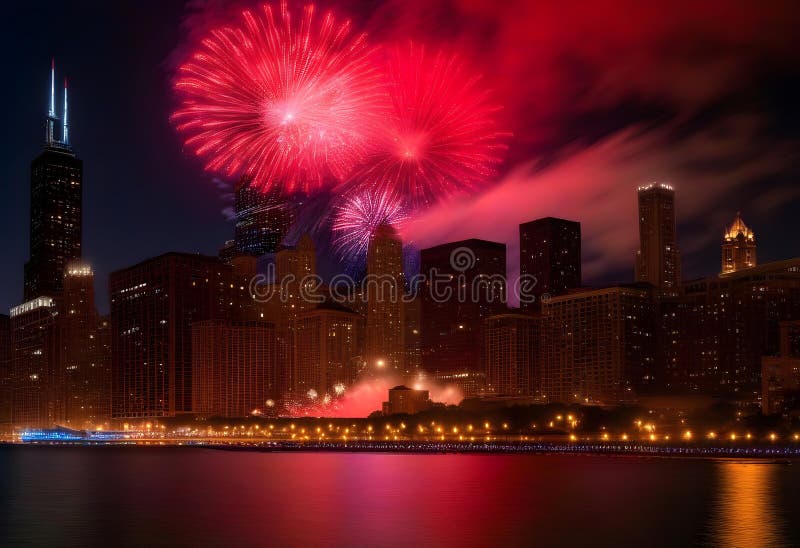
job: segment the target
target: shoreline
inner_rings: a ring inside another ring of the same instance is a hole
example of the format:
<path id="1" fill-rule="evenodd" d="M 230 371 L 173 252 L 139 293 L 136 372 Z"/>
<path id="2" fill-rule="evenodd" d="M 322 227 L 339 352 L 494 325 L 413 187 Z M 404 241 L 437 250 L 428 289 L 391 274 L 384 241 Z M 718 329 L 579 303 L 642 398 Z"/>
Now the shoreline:
<path id="1" fill-rule="evenodd" d="M 0 442 L 0 447 L 112 447 L 187 448 L 270 453 L 352 453 L 433 455 L 454 454 L 495 455 L 575 455 L 625 457 L 647 457 L 689 459 L 734 459 L 793 462 L 800 460 L 800 447 L 770 446 L 729 447 L 708 445 L 682 446 L 666 446 L 630 443 L 587 444 L 547 442 L 525 443 L 493 443 L 402 442 L 398 441 L 370 442 L 290 442 L 280 441 L 258 442 L 230 442 L 226 443 L 187 441 L 141 440 L 136 441 L 122 440 L 99 442 L 76 441 L 20 442 Z"/>

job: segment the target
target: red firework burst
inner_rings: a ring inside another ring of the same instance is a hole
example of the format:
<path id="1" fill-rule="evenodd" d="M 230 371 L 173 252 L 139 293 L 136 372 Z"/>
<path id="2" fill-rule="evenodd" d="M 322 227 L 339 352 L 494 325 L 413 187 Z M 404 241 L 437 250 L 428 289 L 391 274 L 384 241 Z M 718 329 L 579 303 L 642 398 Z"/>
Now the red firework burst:
<path id="1" fill-rule="evenodd" d="M 383 127 L 377 151 L 361 164 L 350 180 L 354 182 L 373 181 L 378 190 L 400 197 L 414 207 L 425 207 L 453 194 L 476 190 L 493 177 L 505 146 L 503 140 L 508 134 L 498 129 L 496 117 L 500 108 L 492 103 L 478 76 L 471 73 L 457 56 L 443 52 L 432 54 L 412 43 L 407 47 L 394 49 L 388 56 L 386 75 L 394 114 Z"/>
<path id="2" fill-rule="evenodd" d="M 343 179 L 363 157 L 372 139 L 370 132 L 384 112 L 385 95 L 381 88 L 381 75 L 370 60 L 372 53 L 364 35 L 350 36 L 350 21 L 338 22 L 330 12 L 315 20 L 313 4 L 306 6 L 299 24 L 293 23 L 286 2 L 281 2 L 278 14 L 274 14 L 272 6 L 264 5 L 259 14 L 244 10 L 240 25 L 214 29 L 190 60 L 179 68 L 174 87 L 182 97 L 182 104 L 172 117 L 187 146 L 206 161 L 206 169 L 228 176 L 248 175 L 262 188 L 278 182 L 286 192 L 318 190 L 330 178 Z"/>
<path id="3" fill-rule="evenodd" d="M 365 254 L 371 237 L 377 228 L 385 223 L 397 228 L 407 219 L 407 210 L 399 199 L 385 190 L 365 191 L 347 199 L 337 207 L 333 223 L 334 247 L 341 257 L 350 261 L 355 261 Z"/>

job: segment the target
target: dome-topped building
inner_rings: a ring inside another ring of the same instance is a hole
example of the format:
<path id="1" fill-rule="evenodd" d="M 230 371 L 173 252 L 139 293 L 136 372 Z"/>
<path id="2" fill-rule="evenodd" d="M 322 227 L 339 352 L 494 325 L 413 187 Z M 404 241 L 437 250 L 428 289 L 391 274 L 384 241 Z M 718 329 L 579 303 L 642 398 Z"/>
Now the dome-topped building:
<path id="1" fill-rule="evenodd" d="M 756 251 L 756 241 L 754 232 L 746 225 L 742 219 L 741 214 L 737 213 L 735 220 L 725 231 L 724 238 L 722 245 L 722 274 L 735 272 L 743 269 L 755 267 L 757 264 Z"/>

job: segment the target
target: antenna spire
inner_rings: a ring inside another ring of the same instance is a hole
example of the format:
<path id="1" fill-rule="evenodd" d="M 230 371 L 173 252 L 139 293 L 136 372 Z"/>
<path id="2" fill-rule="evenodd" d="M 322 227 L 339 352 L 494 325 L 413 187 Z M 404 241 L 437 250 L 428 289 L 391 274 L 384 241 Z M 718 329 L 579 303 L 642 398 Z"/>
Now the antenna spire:
<path id="1" fill-rule="evenodd" d="M 50 104 L 49 109 L 48 116 L 55 119 L 55 77 L 54 58 L 51 58 L 51 85 Z"/>
<path id="2" fill-rule="evenodd" d="M 69 144 L 68 131 L 68 113 L 67 90 L 67 80 L 65 77 L 64 84 L 64 103 L 63 126 L 63 136 L 62 140 L 65 145 Z"/>

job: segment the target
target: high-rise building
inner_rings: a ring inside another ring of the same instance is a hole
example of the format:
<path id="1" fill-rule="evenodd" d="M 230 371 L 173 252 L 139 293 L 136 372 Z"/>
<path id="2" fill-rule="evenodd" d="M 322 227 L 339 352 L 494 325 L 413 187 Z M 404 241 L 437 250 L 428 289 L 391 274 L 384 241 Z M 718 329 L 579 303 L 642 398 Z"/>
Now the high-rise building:
<path id="1" fill-rule="evenodd" d="M 11 333 L 12 382 L 13 386 L 12 403 L 12 422 L 15 427 L 50 427 L 63 421 L 64 417 L 63 385 L 64 379 L 58 364 L 58 356 L 57 326 L 58 310 L 55 300 L 50 297 L 39 297 L 15 307 L 10 310 Z"/>
<path id="2" fill-rule="evenodd" d="M 800 321 L 795 320 L 790 322 L 781 322 L 780 327 L 780 350 L 778 356 L 766 356 L 762 358 L 762 383 L 761 406 L 763 414 L 788 414 L 800 408 Z"/>
<path id="3" fill-rule="evenodd" d="M 676 231 L 675 190 L 669 185 L 662 183 L 653 183 L 638 188 L 638 203 L 640 247 L 636 256 L 636 281 L 649 283 L 665 292 L 677 292 L 681 279 L 681 264 Z"/>
<path id="4" fill-rule="evenodd" d="M 761 396 L 761 357 L 779 355 L 779 326 L 781 322 L 800 319 L 800 258 L 768 263 L 729 273 L 684 283 L 673 320 L 676 344 L 675 360 L 671 373 L 673 390 L 707 394 L 754 402 Z"/>
<path id="5" fill-rule="evenodd" d="M 304 398 L 304 392 L 298 393 L 294 391 L 300 386 L 298 380 L 298 365 L 295 353 L 295 334 L 298 316 L 305 311 L 313 309 L 316 304 L 315 297 L 320 290 L 316 286 L 316 248 L 310 236 L 306 233 L 294 248 L 285 247 L 276 254 L 275 263 L 275 277 L 272 298 L 264 305 L 277 313 L 277 326 L 279 341 L 278 370 L 278 384 L 281 395 L 290 399 Z"/>
<path id="6" fill-rule="evenodd" d="M 365 359 L 368 367 L 384 367 L 405 372 L 405 355 L 403 307 L 403 297 L 405 293 L 402 252 L 402 242 L 396 230 L 389 225 L 385 224 L 377 228 L 370 241 L 367 254 L 366 315 Z"/>
<path id="7" fill-rule="evenodd" d="M 294 341 L 294 352 L 296 363 L 296 373 L 293 377 L 292 393 L 302 395 L 311 400 L 322 401 L 340 394 L 355 381 L 360 354 L 358 345 L 360 316 L 350 310 L 332 301 L 328 301 L 312 309 L 299 314 L 296 321 Z"/>
<path id="8" fill-rule="evenodd" d="M 551 217 L 547 217 L 519 225 L 520 241 L 520 276 L 533 276 L 536 281 L 532 289 L 532 302 L 521 301 L 521 306 L 525 309 L 538 308 L 543 294 L 550 297 L 565 294 L 567 291 L 581 286 L 581 223 Z"/>
<path id="9" fill-rule="evenodd" d="M 78 429 L 91 428 L 106 424 L 110 419 L 110 372 L 99 335 L 100 319 L 95 306 L 94 293 L 94 276 L 90 266 L 82 263 L 69 263 L 64 274 L 63 290 L 57 322 L 58 334 L 58 366 L 64 378 L 63 386 L 65 407 L 64 425 Z"/>
<path id="10" fill-rule="evenodd" d="M 540 319 L 529 315 L 508 313 L 489 317 L 485 322 L 485 336 L 486 394 L 502 396 L 537 396 L 539 377 Z"/>
<path id="11" fill-rule="evenodd" d="M 721 271 L 723 274 L 735 272 L 743 269 L 755 267 L 757 264 L 756 249 L 756 241 L 754 232 L 748 228 L 743 221 L 739 212 L 730 227 L 726 229 L 722 246 L 722 264 Z"/>
<path id="12" fill-rule="evenodd" d="M 504 244 L 475 239 L 470 239 L 441 245 L 421 251 L 421 271 L 425 276 L 425 286 L 421 288 L 421 355 L 423 368 L 443 382 L 452 382 L 460 386 L 467 396 L 475 395 L 482 389 L 485 376 L 484 353 L 484 319 L 506 311 L 506 248 Z"/>
<path id="13" fill-rule="evenodd" d="M 655 366 L 653 343 L 653 298 L 649 289 L 634 287 L 612 287 L 559 296 L 543 303 L 542 318 L 543 339 L 542 348 L 541 389 L 546 400 L 552 402 L 579 402 L 594 401 L 617 403 L 632 400 L 638 387 L 647 381 L 647 377 L 653 374 Z"/>
<path id="14" fill-rule="evenodd" d="M 277 338 L 273 324 L 261 321 L 206 320 L 192 324 L 193 402 L 193 412 L 201 414 L 224 417 L 242 417 L 265 413 L 278 396 L 276 382 Z"/>
<path id="15" fill-rule="evenodd" d="M 11 345 L 11 325 L 9 316 L 0 313 L 0 434 L 9 432 L 11 424 L 12 378 Z"/>
<path id="16" fill-rule="evenodd" d="M 55 297 L 60 294 L 66 265 L 70 262 L 81 258 L 82 218 L 82 181 L 83 165 L 74 152 L 69 142 L 68 127 L 67 89 L 65 84 L 61 138 L 56 137 L 58 122 L 56 115 L 54 66 L 51 66 L 51 89 L 50 104 L 46 123 L 45 148 L 31 165 L 30 224 L 30 242 L 29 261 L 25 264 L 24 279 L 24 293 L 26 302 L 41 296 Z"/>
<path id="17" fill-rule="evenodd" d="M 223 259 L 239 255 L 260 256 L 278 251 L 279 247 L 294 221 L 294 209 L 287 199 L 282 196 L 278 184 L 268 189 L 261 189 L 253 183 L 251 178 L 244 176 L 236 183 L 234 199 L 235 233 L 232 246 L 226 243 Z"/>
<path id="18" fill-rule="evenodd" d="M 405 331 L 404 338 L 404 342 L 406 351 L 405 362 L 407 371 L 411 373 L 417 372 L 422 367 L 421 360 L 421 297 L 417 294 L 412 298 L 405 299 L 403 315 Z"/>
<path id="19" fill-rule="evenodd" d="M 212 319 L 230 319 L 240 308 L 237 303 L 242 299 L 250 300 L 248 288 L 233 282 L 233 268 L 215 257 L 208 257 L 195 254 L 168 253 L 110 274 L 112 363 L 112 414 L 114 418 L 125 419 L 168 417 L 192 411 L 192 323 Z"/>

